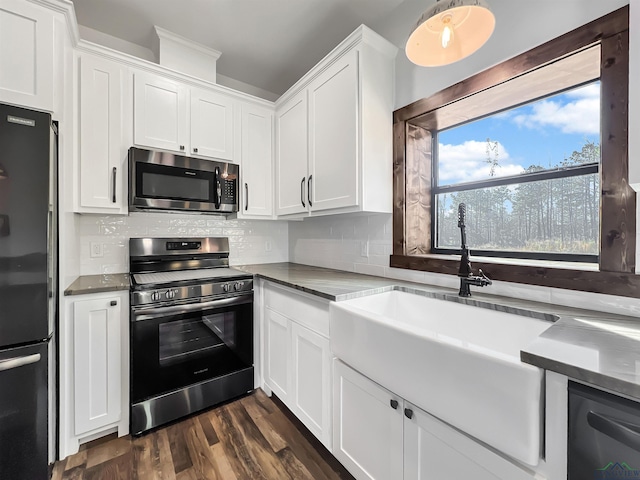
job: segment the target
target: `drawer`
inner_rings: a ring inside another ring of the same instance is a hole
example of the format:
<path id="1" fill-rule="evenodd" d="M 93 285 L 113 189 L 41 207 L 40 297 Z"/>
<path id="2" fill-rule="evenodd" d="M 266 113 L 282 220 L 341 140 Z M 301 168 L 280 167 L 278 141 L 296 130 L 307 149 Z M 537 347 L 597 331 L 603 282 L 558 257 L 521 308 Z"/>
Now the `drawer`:
<path id="1" fill-rule="evenodd" d="M 268 308 L 317 333 L 325 337 L 329 337 L 329 301 L 316 300 L 305 295 L 298 293 L 294 290 L 267 282 L 264 289 L 264 305 Z"/>

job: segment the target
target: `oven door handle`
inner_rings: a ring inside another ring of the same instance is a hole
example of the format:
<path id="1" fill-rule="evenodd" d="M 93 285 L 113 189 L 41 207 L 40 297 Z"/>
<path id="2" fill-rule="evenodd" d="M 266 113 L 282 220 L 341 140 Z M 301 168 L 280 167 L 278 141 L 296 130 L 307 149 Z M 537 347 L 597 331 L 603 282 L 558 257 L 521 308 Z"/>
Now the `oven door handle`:
<path id="1" fill-rule="evenodd" d="M 253 302 L 253 293 L 250 294 L 240 295 L 228 298 L 224 298 L 206 302 L 188 304 L 172 306 L 153 308 L 140 311 L 133 311 L 133 322 L 155 319 L 174 314 L 180 314 L 209 309 L 247 304 Z"/>

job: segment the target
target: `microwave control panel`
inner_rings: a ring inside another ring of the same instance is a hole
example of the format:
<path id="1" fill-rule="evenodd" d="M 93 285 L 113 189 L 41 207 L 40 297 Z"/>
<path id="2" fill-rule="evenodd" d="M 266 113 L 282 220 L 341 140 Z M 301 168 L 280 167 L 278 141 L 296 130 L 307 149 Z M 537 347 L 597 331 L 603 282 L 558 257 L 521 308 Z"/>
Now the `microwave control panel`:
<path id="1" fill-rule="evenodd" d="M 236 180 L 225 179 L 221 183 L 221 192 L 222 194 L 221 203 L 230 204 L 236 204 Z"/>

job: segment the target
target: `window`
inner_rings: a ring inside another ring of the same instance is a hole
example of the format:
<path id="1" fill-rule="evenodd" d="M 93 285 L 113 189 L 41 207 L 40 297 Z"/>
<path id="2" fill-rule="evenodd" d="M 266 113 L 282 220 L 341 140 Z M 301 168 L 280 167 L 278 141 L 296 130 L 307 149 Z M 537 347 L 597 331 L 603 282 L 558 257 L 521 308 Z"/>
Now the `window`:
<path id="1" fill-rule="evenodd" d="M 597 262 L 599 241 L 600 83 L 596 81 L 438 132 L 435 137 L 432 216 L 435 220 L 431 251 L 435 253 L 455 253 L 460 247 L 457 208 L 460 203 L 466 204 L 467 242 L 476 255 L 591 262 Z"/>
<path id="2" fill-rule="evenodd" d="M 628 182 L 629 6 L 625 7 L 437 93 L 394 112 L 394 198 L 392 267 L 457 275 L 459 264 L 459 239 L 456 204 L 463 199 L 468 205 L 468 237 L 474 269 L 481 268 L 491 279 L 635 297 L 640 296 L 640 276 L 635 275 L 636 197 Z M 579 121 L 568 121 L 563 125 L 575 127 L 588 118 L 579 135 L 562 135 L 561 108 L 582 99 L 601 106 L 597 115 L 573 114 Z M 509 119 L 527 132 L 527 159 L 518 149 L 517 140 L 509 140 L 496 125 Z M 464 144 L 475 152 L 475 168 L 460 166 L 452 169 L 448 161 L 463 154 Z M 564 147 L 554 150 L 547 135 L 563 136 Z M 563 263 L 539 263 L 543 260 L 561 260 Z M 567 263 L 567 259 L 590 264 Z"/>

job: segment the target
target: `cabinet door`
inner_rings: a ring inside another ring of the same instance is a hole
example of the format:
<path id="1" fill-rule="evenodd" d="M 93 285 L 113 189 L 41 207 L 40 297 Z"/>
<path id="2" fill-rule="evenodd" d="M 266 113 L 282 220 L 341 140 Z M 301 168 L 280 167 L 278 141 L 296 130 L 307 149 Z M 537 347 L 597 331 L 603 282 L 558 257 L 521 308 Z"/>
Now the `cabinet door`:
<path id="1" fill-rule="evenodd" d="M 359 169 L 358 128 L 358 52 L 353 50 L 337 61 L 315 80 L 309 86 L 309 122 L 310 168 L 309 187 L 311 191 L 311 210 L 313 211 L 355 206 L 358 204 L 358 173 Z"/>
<path id="2" fill-rule="evenodd" d="M 126 70 L 123 66 L 100 57 L 84 54 L 79 58 L 80 78 L 80 104 L 79 127 L 80 135 L 79 182 L 79 202 L 78 211 L 100 213 L 127 213 L 126 170 L 127 151 L 122 136 L 123 123 L 122 110 L 123 86 Z"/>
<path id="3" fill-rule="evenodd" d="M 242 151 L 241 169 L 242 187 L 240 196 L 241 200 L 239 216 L 260 216 L 270 218 L 273 214 L 273 168 L 272 159 L 273 117 L 272 111 L 267 109 L 248 105 L 243 105 L 241 113 L 241 134 L 242 138 L 241 145 Z"/>
<path id="4" fill-rule="evenodd" d="M 265 352 L 265 381 L 272 390 L 285 404 L 288 400 L 290 388 L 290 376 L 291 360 L 290 355 L 291 347 L 291 329 L 290 322 L 287 318 L 268 308 L 265 308 L 266 339 Z"/>
<path id="5" fill-rule="evenodd" d="M 121 346 L 120 331 L 121 307 L 120 296 L 75 301 L 73 311 L 73 354 L 75 425 L 75 434 L 79 435 L 116 422 L 121 418 L 121 389 L 128 385 L 121 385 Z"/>
<path id="6" fill-rule="evenodd" d="M 294 412 L 310 431 L 330 449 L 331 437 L 330 433 L 331 389 L 330 375 L 331 359 L 329 340 L 296 323 L 292 323 L 292 359 L 293 371 L 292 396 L 291 400 Z"/>
<path id="7" fill-rule="evenodd" d="M 54 55 L 53 14 L 47 9 L 22 0 L 0 0 L 0 101 L 39 110 L 53 111 L 53 75 Z"/>
<path id="8" fill-rule="evenodd" d="M 173 81 L 155 75 L 143 73 L 136 73 L 134 84 L 134 143 L 141 146 L 180 152 L 187 154 L 189 137 L 188 132 L 188 90 L 185 86 Z"/>
<path id="9" fill-rule="evenodd" d="M 481 480 L 533 480 L 540 477 L 531 471 L 519 467 L 502 456 L 495 453 L 427 413 L 407 403 L 404 407 L 411 411 L 411 418 L 404 417 L 404 480 L 438 480 L 446 478 L 455 478 Z"/>
<path id="10" fill-rule="evenodd" d="M 233 143 L 233 100 L 221 94 L 194 88 L 191 92 L 191 109 L 190 116 L 191 120 L 190 155 L 194 155 L 222 159 L 230 161 L 234 160 Z"/>
<path id="11" fill-rule="evenodd" d="M 308 151 L 307 136 L 308 132 L 307 113 L 307 91 L 302 91 L 281 107 L 277 113 L 277 137 L 276 144 L 277 148 L 276 161 L 277 183 L 277 202 L 276 207 L 278 215 L 285 215 L 306 212 L 308 203 L 306 186 Z"/>
<path id="12" fill-rule="evenodd" d="M 403 403 L 401 399 L 355 371 L 338 360 L 334 358 L 333 421 L 333 455 L 359 480 L 397 480 L 403 478 Z"/>

